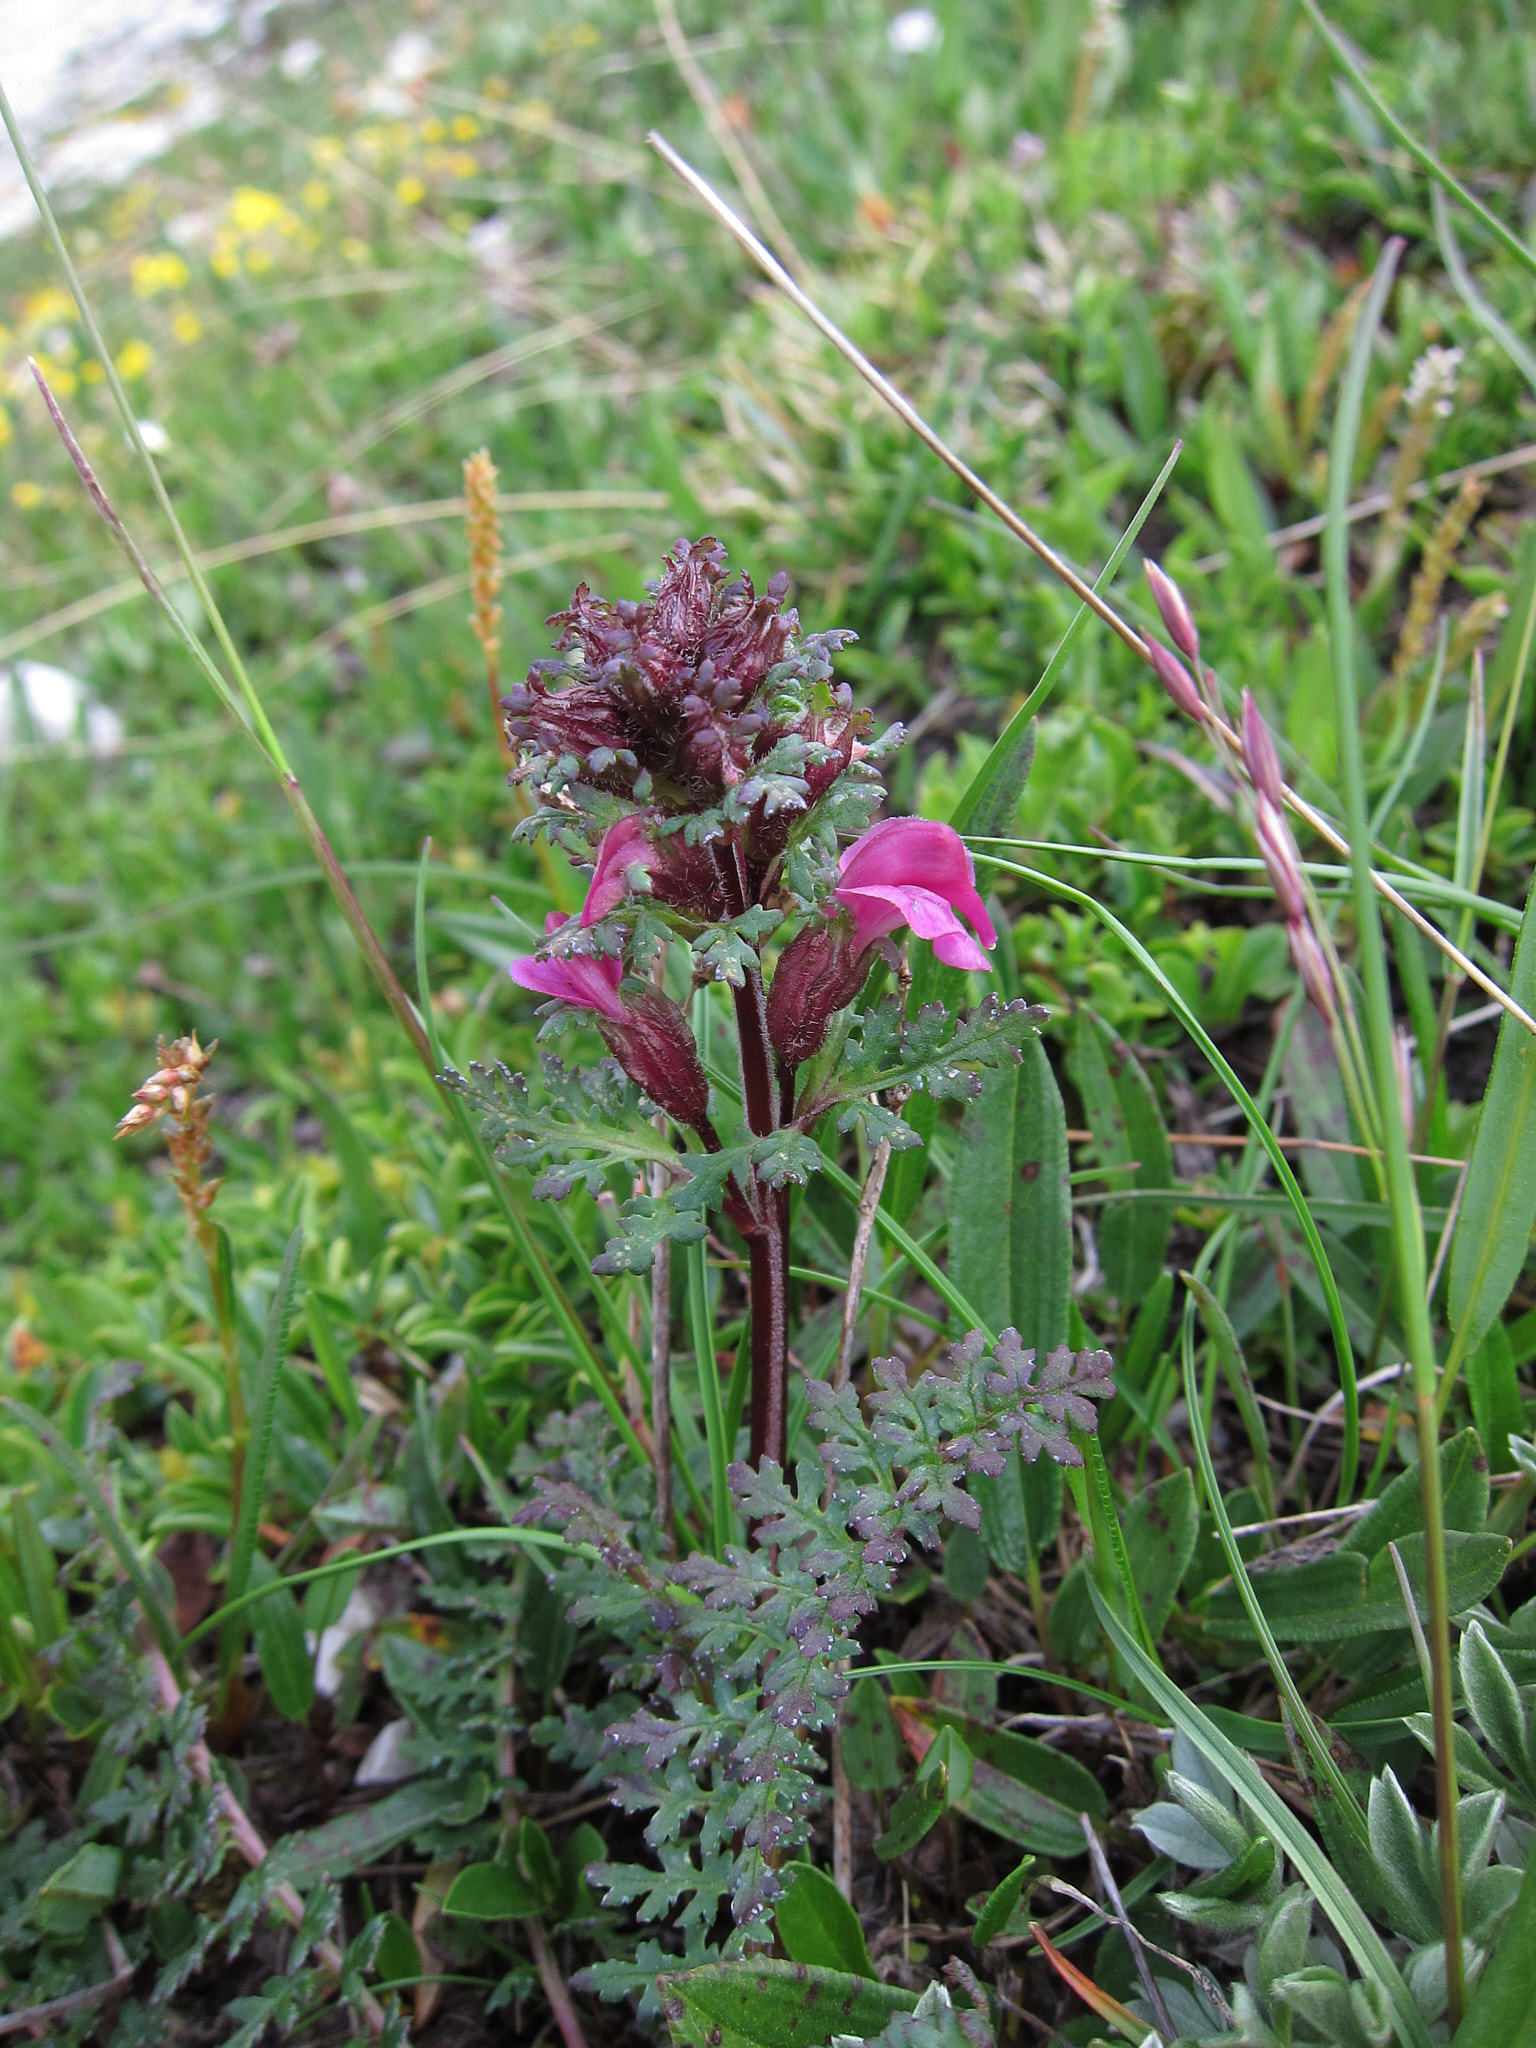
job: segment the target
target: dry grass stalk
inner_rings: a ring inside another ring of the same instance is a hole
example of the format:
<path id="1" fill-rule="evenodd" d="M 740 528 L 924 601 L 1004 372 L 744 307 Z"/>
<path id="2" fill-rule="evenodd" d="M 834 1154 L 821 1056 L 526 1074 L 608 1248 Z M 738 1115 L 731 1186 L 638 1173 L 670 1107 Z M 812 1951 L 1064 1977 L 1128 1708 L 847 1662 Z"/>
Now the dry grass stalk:
<path id="1" fill-rule="evenodd" d="M 1408 605 L 1402 624 L 1392 670 L 1393 690 L 1396 695 L 1421 656 L 1449 567 L 1486 494 L 1487 486 L 1480 478 L 1468 477 L 1437 523 L 1411 585 Z"/>
<path id="2" fill-rule="evenodd" d="M 1400 561 L 1407 533 L 1409 494 L 1421 476 L 1440 423 L 1451 415 L 1462 351 L 1431 346 L 1418 358 L 1411 372 L 1405 396 L 1409 418 L 1388 483 L 1389 503 L 1378 532 L 1370 582 L 1377 589 L 1390 578 Z"/>
<path id="3" fill-rule="evenodd" d="M 1481 644 L 1508 614 L 1508 601 L 1503 592 L 1493 591 L 1478 597 L 1458 618 L 1450 642 L 1447 657 L 1447 672 L 1454 673 L 1467 665 Z"/>
<path id="4" fill-rule="evenodd" d="M 466 535 L 468 543 L 472 608 L 469 622 L 484 656 L 493 730 L 504 761 L 511 765 L 511 748 L 505 732 L 500 704 L 499 657 L 499 627 L 502 617 L 499 595 L 503 574 L 501 539 L 496 503 L 497 472 L 487 450 L 483 448 L 463 460 Z"/>
<path id="5" fill-rule="evenodd" d="M 1323 334 L 1310 378 L 1299 405 L 1297 417 L 1297 440 L 1302 451 L 1310 446 L 1324 399 L 1336 376 L 1370 285 L 1370 277 L 1362 277 L 1335 313 Z"/>

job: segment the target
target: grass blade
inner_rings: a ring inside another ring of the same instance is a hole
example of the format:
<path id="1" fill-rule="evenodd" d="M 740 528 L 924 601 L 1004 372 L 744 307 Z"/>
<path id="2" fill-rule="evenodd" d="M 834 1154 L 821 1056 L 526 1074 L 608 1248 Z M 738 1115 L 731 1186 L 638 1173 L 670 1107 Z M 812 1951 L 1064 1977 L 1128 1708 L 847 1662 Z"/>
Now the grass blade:
<path id="1" fill-rule="evenodd" d="M 246 1588 L 255 1551 L 274 1424 L 278 1389 L 286 1353 L 303 1240 L 303 1228 L 296 1228 L 288 1240 L 277 1285 L 267 1313 L 253 1405 L 253 1423 L 227 1582 L 229 1596 L 236 1599 Z"/>
<path id="2" fill-rule="evenodd" d="M 707 1289 L 706 1243 L 702 1240 L 688 1245 L 688 1304 L 701 1394 L 702 1408 L 711 1474 L 713 1545 L 716 1557 L 723 1557 L 726 1545 L 735 1539 L 734 1517 L 727 1475 L 729 1449 L 726 1440 L 712 1318 L 710 1314 Z"/>
<path id="3" fill-rule="evenodd" d="M 1264 1521 L 1272 1520 L 1275 1514 L 1274 1476 L 1268 1434 L 1242 1350 L 1224 1307 L 1200 1278 L 1186 1271 L 1180 1277 L 1197 1302 L 1243 1420 L 1254 1458 L 1254 1487 Z"/>
<path id="4" fill-rule="evenodd" d="M 1215 1471 L 1204 1421 L 1194 1358 L 1194 1292 L 1186 1295 L 1182 1327 L 1183 1376 L 1190 1431 L 1203 1487 L 1237 1591 L 1269 1663 L 1279 1691 L 1289 1707 L 1297 1729 L 1311 1754 L 1320 1782 L 1325 1783 L 1336 1800 L 1340 1814 L 1362 1843 L 1366 1840 L 1366 1817 L 1326 1744 L 1317 1735 L 1313 1715 L 1307 1707 L 1283 1657 L 1249 1579 Z"/>
<path id="5" fill-rule="evenodd" d="M 1312 1835 L 1266 1781 L 1250 1758 L 1223 1735 L 1211 1719 L 1149 1660 L 1091 1585 L 1089 1590 L 1102 1623 L 1115 1646 L 1151 1698 L 1262 1823 L 1265 1832 L 1282 1849 L 1320 1905 L 1361 1971 L 1379 1985 L 1390 2005 L 1402 2048 L 1431 2048 L 1431 2035 L 1386 1947 Z"/>

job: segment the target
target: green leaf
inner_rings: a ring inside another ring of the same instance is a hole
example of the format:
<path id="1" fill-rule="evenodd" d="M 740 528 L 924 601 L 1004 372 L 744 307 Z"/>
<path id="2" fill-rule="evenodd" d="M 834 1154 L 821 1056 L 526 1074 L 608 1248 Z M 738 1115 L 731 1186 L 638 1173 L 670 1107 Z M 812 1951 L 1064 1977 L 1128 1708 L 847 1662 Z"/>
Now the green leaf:
<path id="1" fill-rule="evenodd" d="M 445 1914 L 484 1921 L 525 1919 L 537 1917 L 543 1910 L 543 1901 L 538 1890 L 517 1872 L 496 1861 L 469 1864 L 454 1878 L 443 1907 Z"/>
<path id="2" fill-rule="evenodd" d="M 1127 1043 L 1085 1009 L 1078 1012 L 1072 1067 L 1103 1168 L 1135 1166 L 1135 1173 L 1114 1173 L 1110 1186 L 1144 1193 L 1172 1189 L 1172 1154 L 1152 1087 Z M 1099 1226 L 1099 1252 L 1107 1287 L 1122 1304 L 1138 1303 L 1154 1285 L 1165 1258 L 1171 1226 L 1171 1209 L 1153 1201 L 1117 1203 L 1106 1201 Z"/>
<path id="3" fill-rule="evenodd" d="M 936 1736 L 919 1752 L 918 1785 L 937 1783 L 942 1786 L 946 1804 L 959 1804 L 970 1790 L 973 1778 L 974 1762 L 970 1751 L 958 1728 L 950 1722 L 941 1726 Z"/>
<path id="4" fill-rule="evenodd" d="M 858 1916 L 827 1873 L 807 1863 L 794 1863 L 785 1872 L 786 1888 L 774 1907 L 774 1924 L 782 1947 L 791 1961 L 869 1979 L 875 1976 Z"/>
<path id="5" fill-rule="evenodd" d="M 1024 1848 L 1059 1857 L 1081 1855 L 1082 1835 L 1078 1815 L 1085 1811 L 1098 1823 L 1108 1815 L 1105 1794 L 1091 1773 L 1076 1760 L 1014 1731 L 994 1730 L 974 1718 L 919 1699 L 901 1699 L 893 1702 L 893 1715 L 921 1768 L 947 1735 L 960 1741 L 971 1760 L 970 1783 L 951 1790 L 951 1804 L 968 1818 Z"/>
<path id="6" fill-rule="evenodd" d="M 382 1860 L 389 1850 L 416 1834 L 449 1826 L 462 1826 L 480 1817 L 489 1799 L 492 1786 L 484 1773 L 472 1772 L 453 1793 L 440 1780 L 426 1779 L 400 1788 L 371 1805 L 343 1813 L 313 1829 L 284 1839 L 280 1846 L 284 1870 L 302 1887 L 324 1880 L 345 1877 L 358 1868 Z"/>
<path id="7" fill-rule="evenodd" d="M 875 1853 L 882 1861 L 890 1861 L 907 1854 L 923 1840 L 945 1812 L 947 1803 L 942 1782 L 929 1779 L 909 1787 L 892 1806 L 886 1831 L 875 1843 Z"/>
<path id="8" fill-rule="evenodd" d="M 521 1822 L 517 1839 L 517 1863 L 541 1899 L 541 1910 L 548 1911 L 557 1904 L 560 1886 L 559 1868 L 546 1832 L 537 1822 L 525 1817 Z"/>
<path id="9" fill-rule="evenodd" d="M 589 1865 L 603 1860 L 607 1854 L 607 1845 L 599 1831 L 590 1822 L 580 1822 L 562 1846 L 559 1861 L 559 1880 L 556 1915 L 558 1921 L 586 1917 L 595 1909 L 585 1874 Z"/>
<path id="10" fill-rule="evenodd" d="M 1516 1464 L 1509 1447 L 1509 1437 L 1524 1434 L 1524 1408 L 1510 1342 L 1502 1323 L 1492 1322 L 1477 1350 L 1468 1358 L 1465 1370 L 1474 1418 L 1480 1435 L 1487 1447 L 1489 1470 L 1495 1474 L 1513 1471 Z"/>
<path id="11" fill-rule="evenodd" d="M 38 1923 L 45 1932 L 68 1938 L 83 1932 L 93 1918 L 114 1900 L 121 1875 L 123 1856 L 120 1848 L 105 1844 L 88 1844 L 50 1875 L 40 1889 L 35 1909 Z"/>
<path id="12" fill-rule="evenodd" d="M 305 1721 L 314 1700 L 314 1661 L 307 1646 L 299 1605 L 292 1591 L 283 1586 L 250 1609 L 250 1623 L 261 1671 L 274 1709 L 290 1721 Z M 266 1556 L 258 1552 L 252 1561 L 248 1582 L 254 1586 L 277 1585 L 280 1576 Z"/>
<path id="13" fill-rule="evenodd" d="M 1366 1567 L 1364 1558 L 1341 1549 L 1333 1555 L 1286 1568 L 1250 1573 L 1250 1581 L 1276 1640 L 1311 1643 L 1343 1640 L 1407 1627 L 1401 1593 L 1389 1553 L 1383 1550 Z M 1448 1531 L 1445 1539 L 1450 1614 L 1466 1613 L 1498 1585 L 1509 1556 L 1509 1540 L 1493 1534 Z M 1234 1638 L 1253 1641 L 1255 1633 L 1235 1587 L 1229 1585 L 1216 1591 L 1208 1605 L 1212 1627 Z M 1403 1537 L 1398 1545 L 1422 1620 L 1427 1620 L 1423 1533 Z"/>
<path id="14" fill-rule="evenodd" d="M 1449 1530 L 1481 1532 L 1487 1520 L 1490 1493 L 1487 1463 L 1478 1431 L 1468 1428 L 1440 1445 L 1443 1520 Z M 1369 1513 L 1361 1518 L 1339 1544 L 1339 1549 L 1372 1558 L 1384 1551 L 1387 1544 L 1423 1530 L 1424 1523 L 1421 1479 L 1417 1469 L 1409 1469 L 1392 1480 Z"/>
<path id="15" fill-rule="evenodd" d="M 375 1955 L 374 1968 L 380 1984 L 410 1983 L 420 1978 L 423 1972 L 422 1957 L 414 1934 L 408 1922 L 396 1912 L 384 1915 L 385 1923 Z"/>
<path id="16" fill-rule="evenodd" d="M 1475 1723 L 1494 1753 L 1513 1775 L 1533 1783 L 1533 1761 L 1529 1753 L 1526 1713 L 1517 1684 L 1502 1658 L 1489 1642 L 1481 1624 L 1473 1622 L 1463 1634 L 1459 1651 L 1459 1665 L 1463 1691 Z"/>
<path id="17" fill-rule="evenodd" d="M 989 1895 L 977 1920 L 972 1936 L 974 1946 L 980 1952 L 1003 1933 L 1022 1899 L 1025 1887 L 1037 1859 L 1026 1855 L 1016 1867 Z"/>
<path id="18" fill-rule="evenodd" d="M 657 1977 L 658 1994 L 676 2048 L 821 2048 L 836 2033 L 867 2039 L 877 2036 L 895 2014 L 912 2011 L 917 2001 L 912 1993 L 852 1975 L 790 1961 L 764 1960 L 713 1965 Z"/>
<path id="19" fill-rule="evenodd" d="M 1536 1217 L 1536 1038 L 1507 1014 L 1502 1019 L 1491 1073 L 1480 1116 L 1451 1255 L 1449 1314 L 1462 1356 L 1473 1350 L 1504 1307 L 1527 1258 Z M 1529 1013 L 1536 1005 L 1536 887 L 1534 883 L 1526 906 L 1510 979 L 1510 993 Z"/>
<path id="20" fill-rule="evenodd" d="M 839 1715 L 844 1769 L 852 1789 L 867 1793 L 892 1791 L 901 1783 L 899 1741 L 885 1690 L 877 1678 L 866 1676 L 857 1681 Z"/>
<path id="21" fill-rule="evenodd" d="M 1130 1502 L 1119 1518 L 1127 1551 L 1134 1561 L 1136 1590 L 1152 1641 L 1160 1639 L 1174 1607 L 1178 1589 L 1194 1555 L 1201 1524 L 1192 1473 L 1184 1467 Z"/>
<path id="22" fill-rule="evenodd" d="M 1478 1982 L 1451 2048 L 1532 2048 L 1536 2041 L 1536 2002 L 1532 2001 L 1531 1988 L 1536 1981 L 1536 1856 L 1527 1864 L 1513 1912 L 1504 1922 L 1497 1943 Z"/>
<path id="23" fill-rule="evenodd" d="M 1032 1556 L 1037 1557 L 1054 1542 L 1060 1519 L 1064 1487 L 1062 1468 L 1052 1460 L 1043 1457 L 1027 1464 L 1016 1451 L 1007 1452 L 1003 1472 L 995 1477 L 976 1475 L 969 1480 L 969 1489 L 982 1508 L 981 1539 L 991 1560 L 1000 1569 L 1020 1576 L 1028 1571 Z"/>
<path id="24" fill-rule="evenodd" d="M 943 1573 L 946 1590 L 956 1602 L 966 1605 L 981 1597 L 985 1591 L 989 1576 L 989 1554 L 980 1536 L 963 1525 L 957 1525 L 950 1532 L 944 1544 Z"/>
<path id="25" fill-rule="evenodd" d="M 1317 1842 L 1271 1787 L 1251 1759 L 1221 1734 L 1207 1716 L 1145 1654 L 1091 1584 L 1089 1590 L 1101 1623 L 1139 1681 L 1174 1726 L 1190 1740 L 1206 1762 L 1250 1810 L 1265 1833 L 1291 1861 L 1299 1878 L 1311 1891 L 1361 1971 L 1385 1994 L 1403 2048 L 1432 2048 L 1428 2029 L 1385 1945 Z"/>
<path id="26" fill-rule="evenodd" d="M 1020 1045 L 1020 1063 L 983 1076 L 980 1092 L 966 1110 L 948 1204 L 950 1270 L 958 1287 L 996 1330 L 1012 1325 L 1041 1358 L 1066 1341 L 1072 1266 L 1072 1226 L 1065 1113 L 1045 1047 L 1036 1036 Z"/>

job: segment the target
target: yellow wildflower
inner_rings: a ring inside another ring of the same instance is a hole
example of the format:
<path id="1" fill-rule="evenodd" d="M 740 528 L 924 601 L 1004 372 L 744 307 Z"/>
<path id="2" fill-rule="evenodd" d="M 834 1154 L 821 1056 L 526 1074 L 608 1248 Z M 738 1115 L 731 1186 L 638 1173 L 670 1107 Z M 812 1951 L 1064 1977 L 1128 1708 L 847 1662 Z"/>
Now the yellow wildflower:
<path id="1" fill-rule="evenodd" d="M 261 244 L 256 244 L 247 251 L 245 260 L 248 270 L 254 274 L 264 273 L 272 268 L 274 259 L 270 250 Z"/>
<path id="2" fill-rule="evenodd" d="M 13 484 L 10 494 L 12 503 L 19 509 L 26 510 L 33 509 L 41 503 L 43 493 L 34 481 L 22 479 Z"/>
<path id="3" fill-rule="evenodd" d="M 116 359 L 116 365 L 119 375 L 126 381 L 134 381 L 146 374 L 153 361 L 152 351 L 142 339 L 135 338 L 126 343 Z"/>
<path id="4" fill-rule="evenodd" d="M 7 445 L 13 438 L 13 429 L 8 412 L 0 406 L 0 447 Z"/>
<path id="5" fill-rule="evenodd" d="M 413 174 L 407 174 L 398 181 L 395 188 L 395 195 L 402 205 L 409 207 L 418 205 L 425 196 L 426 188 L 420 179 Z"/>
<path id="6" fill-rule="evenodd" d="M 81 366 L 81 378 L 88 385 L 95 385 L 103 382 L 105 373 L 102 365 L 96 358 L 87 358 Z"/>
<path id="7" fill-rule="evenodd" d="M 62 321 L 74 321 L 78 316 L 74 299 L 70 294 L 56 287 L 47 287 L 29 296 L 23 303 L 22 316 L 25 324 L 35 327 L 42 327 Z"/>
<path id="8" fill-rule="evenodd" d="M 372 252 L 368 243 L 357 236 L 348 236 L 340 243 L 340 253 L 345 260 L 355 263 L 362 263 L 370 260 Z"/>
<path id="9" fill-rule="evenodd" d="M 451 127 L 453 140 L 460 142 L 467 142 L 475 139 L 480 133 L 479 123 L 472 115 L 460 114 L 454 118 Z"/>
<path id="10" fill-rule="evenodd" d="M 330 190 L 324 182 L 318 179 L 314 179 L 305 183 L 300 192 L 301 203 L 310 211 L 317 212 L 327 207 L 330 201 Z"/>
<path id="11" fill-rule="evenodd" d="M 421 122 L 417 131 L 421 140 L 430 144 L 440 143 L 447 133 L 444 123 L 438 118 L 433 116 Z"/>
<path id="12" fill-rule="evenodd" d="M 201 322 L 197 315 L 186 308 L 181 308 L 174 314 L 171 325 L 175 340 L 184 346 L 190 346 L 199 340 L 203 331 Z"/>
<path id="13" fill-rule="evenodd" d="M 226 280 L 239 274 L 241 264 L 237 248 L 232 239 L 221 236 L 215 240 L 210 262 L 215 275 Z"/>
<path id="14" fill-rule="evenodd" d="M 280 232 L 291 232 L 295 219 L 281 198 L 276 194 L 253 187 L 241 187 L 236 190 L 229 204 L 230 217 L 236 227 L 247 236 L 254 236 L 269 228 L 275 228 Z"/>
<path id="15" fill-rule="evenodd" d="M 179 289 L 187 283 L 188 269 L 182 258 L 173 252 L 136 254 L 131 261 L 132 288 L 137 297 L 148 299 L 163 291 Z"/>
<path id="16" fill-rule="evenodd" d="M 314 140 L 309 147 L 313 163 L 320 169 L 327 169 L 333 166 L 345 156 L 345 147 L 339 138 L 332 136 L 322 136 Z"/>

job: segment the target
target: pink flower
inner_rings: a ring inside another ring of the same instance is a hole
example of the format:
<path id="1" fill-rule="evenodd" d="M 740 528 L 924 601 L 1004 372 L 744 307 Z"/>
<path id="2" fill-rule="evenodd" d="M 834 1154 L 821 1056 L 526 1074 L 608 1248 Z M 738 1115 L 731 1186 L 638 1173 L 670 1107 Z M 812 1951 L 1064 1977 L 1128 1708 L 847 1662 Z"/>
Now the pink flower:
<path id="1" fill-rule="evenodd" d="M 831 1016 L 856 997 L 867 974 L 869 948 L 903 925 L 932 942 L 937 959 L 956 968 L 989 971 L 987 956 L 960 918 L 962 913 L 986 947 L 996 944 L 996 933 L 975 886 L 974 868 L 963 842 L 948 824 L 903 817 L 876 824 L 843 853 L 832 902 L 847 915 L 807 924 L 779 959 L 768 997 L 769 1033 L 776 1052 L 786 1066 L 797 1066 L 821 1048 Z"/>
<path id="2" fill-rule="evenodd" d="M 575 1008 L 590 1009 L 614 1023 L 623 1023 L 626 1012 L 617 992 L 622 976 L 622 963 L 618 958 L 583 954 L 557 954 L 545 959 L 528 957 L 512 960 L 509 970 L 512 981 L 525 989 L 562 1000 Z M 551 935 L 568 922 L 558 912 L 551 912 L 546 921 L 546 934 Z"/>
<path id="3" fill-rule="evenodd" d="M 946 824 L 914 818 L 885 819 L 870 829 L 840 856 L 841 881 L 833 893 L 836 900 L 853 913 L 859 951 L 903 925 L 932 942 L 937 959 L 956 968 L 990 972 L 989 960 L 955 913 L 962 911 L 988 947 L 996 944 L 996 933 L 975 886 L 973 862 L 960 837 Z"/>
<path id="4" fill-rule="evenodd" d="M 603 1040 L 626 1073 L 649 1098 L 678 1121 L 695 1127 L 712 1150 L 719 1144 L 708 1118 L 708 1085 L 684 1011 L 658 988 L 636 982 L 622 996 L 623 962 L 617 957 L 572 951 L 512 960 L 508 971 L 516 985 L 595 1013 Z M 579 929 L 588 929 L 616 908 L 630 888 L 629 877 L 651 854 L 639 817 L 630 815 L 611 827 L 600 844 L 595 871 L 579 921 Z M 569 921 L 553 911 L 546 919 L 547 938 L 564 928 Z"/>

